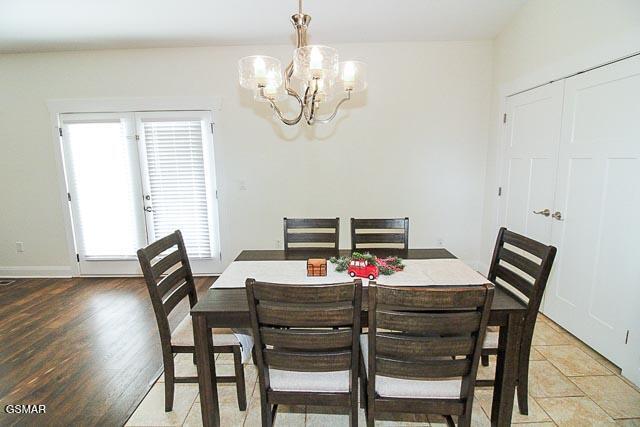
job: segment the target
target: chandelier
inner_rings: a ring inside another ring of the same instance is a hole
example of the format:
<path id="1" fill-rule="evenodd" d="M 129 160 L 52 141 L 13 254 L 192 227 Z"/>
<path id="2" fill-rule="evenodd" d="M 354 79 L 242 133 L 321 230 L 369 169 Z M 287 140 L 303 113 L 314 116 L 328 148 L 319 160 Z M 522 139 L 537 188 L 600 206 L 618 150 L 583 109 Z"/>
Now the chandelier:
<path id="1" fill-rule="evenodd" d="M 269 103 L 276 116 L 286 125 L 296 125 L 303 117 L 308 126 L 317 123 L 327 123 L 334 119 L 343 103 L 351 99 L 351 94 L 366 90 L 366 64 L 359 61 L 338 62 L 338 50 L 328 46 L 307 44 L 307 30 L 312 16 L 302 13 L 302 0 L 299 0 L 299 11 L 290 18 L 296 33 L 296 46 L 292 60 L 284 71 L 284 81 L 280 62 L 277 58 L 261 55 L 248 56 L 239 60 L 239 82 L 242 87 L 254 91 L 256 100 Z M 296 116 L 289 118 L 285 117 L 276 102 L 282 100 L 288 96 L 295 98 L 299 106 L 299 111 Z M 320 105 L 330 103 L 339 91 L 344 96 L 337 101 L 332 113 L 320 118 L 318 113 Z"/>

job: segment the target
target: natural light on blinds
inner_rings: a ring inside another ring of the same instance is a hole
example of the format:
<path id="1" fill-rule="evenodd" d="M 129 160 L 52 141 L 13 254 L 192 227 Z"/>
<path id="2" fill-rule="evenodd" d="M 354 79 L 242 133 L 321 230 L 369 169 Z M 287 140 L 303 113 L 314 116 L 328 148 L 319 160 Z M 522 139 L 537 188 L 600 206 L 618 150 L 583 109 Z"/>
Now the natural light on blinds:
<path id="1" fill-rule="evenodd" d="M 138 248 L 142 247 L 145 243 L 141 238 L 139 216 L 134 214 L 142 209 L 141 202 L 136 198 L 135 187 L 139 182 L 134 173 L 137 169 L 137 155 L 135 143 L 127 140 L 124 122 L 119 120 L 107 122 L 68 123 L 69 168 L 73 171 L 68 176 L 71 191 L 78 207 L 73 219 L 86 258 L 111 258 L 134 257 Z"/>
<path id="2" fill-rule="evenodd" d="M 202 120 L 180 121 L 143 120 L 143 122 L 144 139 L 147 162 L 149 187 L 153 209 L 153 230 L 157 239 L 178 229 L 182 231 L 189 257 L 211 258 L 210 227 L 203 150 Z"/>

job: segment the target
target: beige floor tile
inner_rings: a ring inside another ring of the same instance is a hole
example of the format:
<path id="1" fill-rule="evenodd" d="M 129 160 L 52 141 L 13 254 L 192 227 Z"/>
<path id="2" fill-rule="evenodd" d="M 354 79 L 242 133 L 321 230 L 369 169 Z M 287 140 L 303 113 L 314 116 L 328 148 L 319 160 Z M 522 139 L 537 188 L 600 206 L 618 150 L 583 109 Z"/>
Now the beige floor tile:
<path id="1" fill-rule="evenodd" d="M 594 402 L 590 399 L 586 397 L 564 397 L 562 398 L 549 398 L 537 399 L 540 404 L 558 426 L 588 426 L 615 425 L 614 420 Z"/>
<path id="2" fill-rule="evenodd" d="M 631 419 L 622 419 L 616 420 L 616 424 L 620 426 L 627 427 L 640 427 L 640 418 L 635 418 Z"/>
<path id="3" fill-rule="evenodd" d="M 549 362 L 545 361 L 531 361 L 529 367 L 529 394 L 535 398 L 542 397 L 558 397 L 581 396 L 585 394 L 574 384 Z"/>
<path id="4" fill-rule="evenodd" d="M 630 386 L 617 376 L 592 376 L 588 377 L 574 377 L 570 379 L 613 418 L 635 418 L 640 417 L 640 393 Z"/>
<path id="5" fill-rule="evenodd" d="M 484 412 L 478 399 L 474 399 L 471 422 L 471 426 L 480 427 L 490 426 L 491 424 L 490 420 L 486 413 Z M 430 415 L 429 417 L 430 425 L 435 427 L 446 426 L 446 421 L 443 416 L 438 416 Z M 457 426 L 457 417 L 453 417 L 454 422 L 455 422 Z"/>
<path id="6" fill-rule="evenodd" d="M 217 355 L 216 360 L 216 365 L 221 364 L 233 364 L 234 362 L 234 357 L 232 353 L 221 353 Z"/>
<path id="7" fill-rule="evenodd" d="M 227 399 L 223 390 L 219 395 L 220 415 L 220 426 L 242 426 L 247 415 L 248 411 L 240 411 L 237 406 L 235 398 L 235 390 L 232 390 L 233 396 Z M 184 423 L 184 427 L 199 427 L 203 425 L 202 421 L 200 401 L 198 397 L 194 403 Z"/>
<path id="8" fill-rule="evenodd" d="M 493 380 L 495 377 L 496 360 L 496 356 L 489 356 L 489 366 L 485 367 L 480 363 L 478 367 L 477 379 L 489 380 Z"/>
<path id="9" fill-rule="evenodd" d="M 529 410 L 529 415 L 522 415 L 519 411 L 517 401 L 514 404 L 512 415 L 512 423 L 526 423 L 552 421 L 539 405 L 533 397 L 529 396 L 528 402 Z M 488 416 L 489 414 L 490 416 L 493 396 L 493 388 L 484 388 L 482 389 L 476 389 L 475 394 L 476 398 L 480 403 L 482 408 Z"/>
<path id="10" fill-rule="evenodd" d="M 306 411 L 306 426 L 309 427 L 338 426 L 349 426 L 349 412 L 348 408 L 327 407 L 317 406 L 307 406 Z M 366 421 L 363 410 L 361 410 L 362 414 L 359 414 L 359 424 L 361 419 L 362 420 Z"/>
<path id="11" fill-rule="evenodd" d="M 561 346 L 541 346 L 538 351 L 550 362 L 566 376 L 608 375 L 612 375 L 613 373 L 597 362 L 577 347 L 570 345 L 563 345 Z"/>
<path id="12" fill-rule="evenodd" d="M 305 406 L 295 406 L 279 405 L 275 425 L 278 426 L 305 427 Z M 259 393 L 257 387 L 253 398 L 248 408 L 247 415 L 245 419 L 244 426 L 248 427 L 261 426 L 261 407 Z"/>
<path id="13" fill-rule="evenodd" d="M 556 427 L 556 424 L 553 422 L 543 422 L 539 423 L 512 423 L 512 425 L 514 425 L 522 427 Z"/>
<path id="14" fill-rule="evenodd" d="M 164 412 L 164 384 L 160 383 L 156 383 L 138 407 L 126 424 L 128 426 L 181 426 L 187 416 L 198 393 L 198 386 L 195 384 L 176 384 L 173 410 L 170 412 Z"/>
<path id="15" fill-rule="evenodd" d="M 551 327 L 548 323 L 544 322 L 536 322 L 532 343 L 532 345 L 537 346 L 554 345 L 558 345 L 569 344 L 566 333 L 559 332 Z"/>
<path id="16" fill-rule="evenodd" d="M 529 358 L 529 360 L 534 360 L 536 361 L 545 360 L 545 358 L 535 347 L 531 347 Z"/>
<path id="17" fill-rule="evenodd" d="M 190 354 L 178 354 L 174 357 L 175 371 L 175 377 L 186 377 L 197 376 L 197 370 L 196 365 L 193 364 L 193 356 Z M 158 382 L 164 382 L 164 374 L 162 374 L 158 380 Z"/>

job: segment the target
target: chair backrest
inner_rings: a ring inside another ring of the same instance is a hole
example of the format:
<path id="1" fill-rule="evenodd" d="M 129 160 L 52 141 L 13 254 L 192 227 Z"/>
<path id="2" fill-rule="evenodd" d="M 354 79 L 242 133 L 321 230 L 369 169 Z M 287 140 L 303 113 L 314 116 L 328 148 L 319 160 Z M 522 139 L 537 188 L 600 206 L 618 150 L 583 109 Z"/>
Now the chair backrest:
<path id="1" fill-rule="evenodd" d="M 508 230 L 503 227 L 499 231 L 488 275 L 490 281 L 507 289 L 527 303 L 527 311 L 523 325 L 522 343 L 530 342 L 541 302 L 557 250 L 554 246 L 549 246 Z M 528 352 L 528 346 L 522 350 Z"/>
<path id="2" fill-rule="evenodd" d="M 379 248 L 390 249 L 408 250 L 409 230 L 409 217 L 404 218 L 382 219 L 365 219 L 351 218 L 351 246 L 352 250 L 362 250 Z"/>
<path id="3" fill-rule="evenodd" d="M 169 313 L 187 296 L 192 307 L 197 303 L 197 296 L 195 284 L 181 232 L 178 230 L 173 233 L 137 251 L 139 261 L 151 299 L 159 329 L 162 343 L 171 341 L 171 333 L 168 318 Z M 167 250 L 171 250 L 168 254 L 164 254 Z"/>
<path id="4" fill-rule="evenodd" d="M 339 246 L 339 225 L 340 221 L 338 217 L 334 218 L 285 218 L 283 219 L 284 227 L 284 247 L 285 251 L 300 249 L 300 250 L 319 249 L 332 249 L 338 252 Z"/>
<path id="5" fill-rule="evenodd" d="M 320 285 L 295 285 L 258 282 L 253 279 L 247 279 L 246 288 L 261 386 L 264 392 L 270 391 L 269 370 L 274 369 L 289 371 L 314 372 L 351 371 L 351 384 L 357 384 L 359 352 L 360 317 L 362 285 L 360 280 L 348 283 Z"/>
<path id="6" fill-rule="evenodd" d="M 369 327 L 368 338 L 369 394 L 374 395 L 376 376 L 415 380 L 440 380 L 456 378 L 461 379 L 460 410 L 468 402 L 472 403 L 472 399 L 477 370 L 494 291 L 494 285 L 405 287 L 378 285 L 369 282 Z"/>

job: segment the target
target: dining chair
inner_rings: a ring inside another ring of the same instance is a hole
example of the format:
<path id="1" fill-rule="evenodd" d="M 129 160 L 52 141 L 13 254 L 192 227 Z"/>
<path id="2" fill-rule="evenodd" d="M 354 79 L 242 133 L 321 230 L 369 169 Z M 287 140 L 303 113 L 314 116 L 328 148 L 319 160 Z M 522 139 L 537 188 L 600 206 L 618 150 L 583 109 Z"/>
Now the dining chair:
<path id="1" fill-rule="evenodd" d="M 284 226 L 284 246 L 285 252 L 296 250 L 332 249 L 337 252 L 339 248 L 339 230 L 340 220 L 338 217 L 334 218 L 289 218 L 285 217 L 283 220 Z"/>
<path id="2" fill-rule="evenodd" d="M 350 408 L 350 426 L 358 426 L 358 374 L 360 319 L 362 284 L 359 279 L 353 282 L 336 284 L 312 284 L 300 285 L 265 283 L 247 279 L 246 288 L 258 366 L 262 422 L 262 426 L 273 426 L 279 404 L 294 405 L 337 406 Z"/>
<path id="3" fill-rule="evenodd" d="M 519 409 L 522 414 L 528 414 L 528 383 L 529 357 L 533 334 L 539 309 L 557 250 L 554 246 L 546 245 L 501 227 L 498 234 L 489 271 L 488 278 L 491 282 L 523 301 L 527 307 L 521 333 L 517 381 L 517 393 Z M 482 353 L 482 365 L 489 366 L 489 355 L 497 355 L 500 335 L 499 331 L 491 330 L 487 332 Z M 477 386 L 493 386 L 493 380 L 478 380 Z"/>
<path id="4" fill-rule="evenodd" d="M 409 232 L 409 217 L 404 218 L 382 219 L 367 219 L 351 218 L 351 249 L 354 251 L 380 248 L 385 249 L 408 250 Z"/>
<path id="5" fill-rule="evenodd" d="M 475 381 L 494 290 L 494 285 L 405 287 L 380 285 L 370 281 L 368 293 L 368 334 L 361 335 L 361 387 L 368 426 L 373 426 L 378 413 L 412 413 L 440 415 L 444 416 L 448 425 L 455 425 L 452 416 L 457 416 L 459 426 L 470 426 L 471 420 Z"/>
<path id="6" fill-rule="evenodd" d="M 137 251 L 138 258 L 141 266 L 154 310 L 159 332 L 162 350 L 165 380 L 165 411 L 170 412 L 173 407 L 175 383 L 198 383 L 198 377 L 175 377 L 174 354 L 183 353 L 191 353 L 195 364 L 194 336 L 191 319 L 189 315 L 171 332 L 168 316 L 171 312 L 184 298 L 188 298 L 191 308 L 197 303 L 197 294 L 194 280 L 181 232 L 177 231 Z M 238 406 L 241 411 L 246 410 L 246 398 L 244 372 L 242 363 L 240 343 L 230 329 L 213 329 L 213 346 L 210 350 L 210 354 L 221 353 L 232 353 L 234 358 L 235 376 L 217 376 L 217 383 L 228 383 L 232 382 L 236 384 Z M 176 248 L 167 254 L 170 249 Z M 152 264 L 155 258 L 159 259 Z"/>

